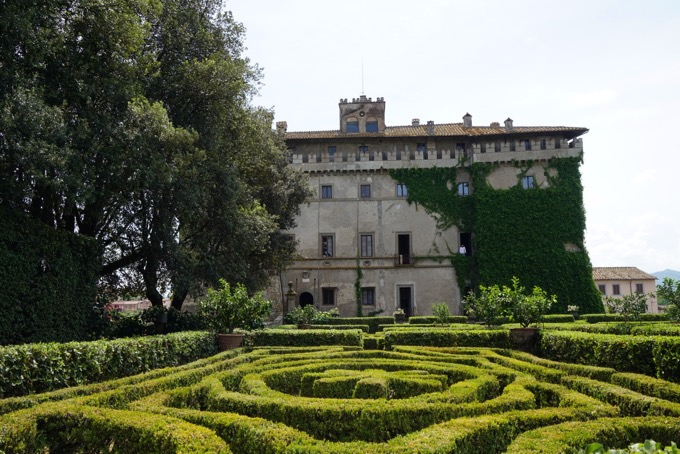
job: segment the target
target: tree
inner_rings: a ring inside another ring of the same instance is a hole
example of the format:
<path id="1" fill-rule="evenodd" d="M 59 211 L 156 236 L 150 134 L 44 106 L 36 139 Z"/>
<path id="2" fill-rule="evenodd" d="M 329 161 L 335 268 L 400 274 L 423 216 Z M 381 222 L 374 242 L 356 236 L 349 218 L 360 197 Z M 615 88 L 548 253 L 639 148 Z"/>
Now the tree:
<path id="1" fill-rule="evenodd" d="M 217 0 L 59 0 L 38 0 L 28 3 L 3 2 L 0 14 L 0 172 L 0 205 L 26 214 L 52 228 L 95 239 L 101 254 L 93 267 L 99 270 L 101 285 L 115 292 L 123 288 L 144 293 L 156 306 L 162 303 L 162 296 L 172 290 L 174 307 L 180 308 L 187 293 L 216 285 L 222 276 L 229 282 L 243 282 L 251 292 L 262 287 L 272 273 L 280 270 L 291 258 L 295 243 L 280 231 L 292 227 L 300 205 L 310 194 L 303 176 L 289 167 L 284 140 L 271 129 L 272 112 L 250 105 L 262 75 L 258 67 L 242 56 L 244 29 Z"/>
<path id="2" fill-rule="evenodd" d="M 680 281 L 666 277 L 657 289 L 657 296 L 666 306 L 666 311 L 669 315 L 670 320 L 680 321 Z"/>

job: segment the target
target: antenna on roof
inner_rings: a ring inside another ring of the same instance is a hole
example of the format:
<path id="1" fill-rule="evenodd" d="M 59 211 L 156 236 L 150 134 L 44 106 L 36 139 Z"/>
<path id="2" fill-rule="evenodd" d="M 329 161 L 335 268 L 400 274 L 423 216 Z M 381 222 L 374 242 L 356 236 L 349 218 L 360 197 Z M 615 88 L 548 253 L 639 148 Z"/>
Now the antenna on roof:
<path id="1" fill-rule="evenodd" d="M 362 58 L 361 65 L 361 94 L 363 95 L 365 94 L 364 89 L 364 69 L 363 60 Z"/>

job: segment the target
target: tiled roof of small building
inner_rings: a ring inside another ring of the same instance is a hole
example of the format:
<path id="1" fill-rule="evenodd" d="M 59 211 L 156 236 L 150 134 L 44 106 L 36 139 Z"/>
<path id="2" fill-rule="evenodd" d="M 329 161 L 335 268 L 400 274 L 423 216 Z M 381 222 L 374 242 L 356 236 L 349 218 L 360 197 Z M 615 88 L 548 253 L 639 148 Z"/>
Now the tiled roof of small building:
<path id="1" fill-rule="evenodd" d="M 593 267 L 593 280 L 655 280 L 656 277 L 641 270 L 635 267 Z"/>
<path id="2" fill-rule="evenodd" d="M 444 124 L 435 124 L 433 137 L 460 136 L 476 137 L 481 136 L 500 136 L 514 134 L 525 134 L 529 133 L 538 134 L 563 133 L 573 138 L 588 132 L 588 128 L 557 126 L 553 127 L 539 126 L 532 126 L 528 127 L 516 126 L 509 132 L 504 126 L 492 126 L 484 127 L 480 126 L 464 127 L 462 123 L 448 123 Z M 361 137 L 428 137 L 428 124 L 412 125 L 386 127 L 383 133 L 343 133 L 338 130 L 316 131 L 287 132 L 285 137 L 289 140 L 300 139 L 327 139 Z"/>

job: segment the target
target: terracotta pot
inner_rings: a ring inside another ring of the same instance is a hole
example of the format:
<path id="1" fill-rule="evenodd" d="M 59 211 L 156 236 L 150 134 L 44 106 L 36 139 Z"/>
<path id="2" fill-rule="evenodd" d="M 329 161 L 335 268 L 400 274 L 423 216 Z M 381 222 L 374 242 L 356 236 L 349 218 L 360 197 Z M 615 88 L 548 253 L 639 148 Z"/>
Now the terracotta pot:
<path id="1" fill-rule="evenodd" d="M 238 348 L 242 345 L 243 339 L 245 335 L 240 333 L 235 333 L 233 334 L 217 334 L 218 347 L 219 351 L 224 351 L 232 349 Z"/>
<path id="2" fill-rule="evenodd" d="M 527 352 L 532 353 L 534 352 L 537 339 L 538 327 L 528 327 L 526 328 L 512 328 L 509 330 L 510 340 L 513 348 Z"/>

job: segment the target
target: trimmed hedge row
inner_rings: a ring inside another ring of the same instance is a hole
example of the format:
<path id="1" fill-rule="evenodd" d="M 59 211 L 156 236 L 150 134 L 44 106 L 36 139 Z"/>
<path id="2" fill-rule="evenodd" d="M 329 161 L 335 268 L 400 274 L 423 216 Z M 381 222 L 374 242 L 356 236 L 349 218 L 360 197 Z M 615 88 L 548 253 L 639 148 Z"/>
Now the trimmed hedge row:
<path id="1" fill-rule="evenodd" d="M 510 340 L 508 330 L 492 330 L 488 329 L 470 330 L 455 330 L 444 328 L 414 328 L 412 329 L 406 329 L 390 330 L 385 332 L 385 348 L 390 349 L 396 345 L 415 345 L 441 347 L 458 346 L 510 348 Z"/>
<path id="2" fill-rule="evenodd" d="M 319 322 L 319 324 L 330 325 L 369 325 L 369 333 L 374 333 L 380 331 L 380 325 L 390 325 L 395 323 L 393 316 L 376 316 L 374 317 L 334 317 Z"/>
<path id="3" fill-rule="evenodd" d="M 0 448 L 8 452 L 110 452 L 115 447 L 115 452 L 159 454 L 176 453 L 232 453 L 225 441 L 209 429 L 191 424 L 179 419 L 156 414 L 107 409 L 64 403 L 50 403 L 42 406 L 35 410 L 25 410 L 0 418 Z"/>
<path id="4" fill-rule="evenodd" d="M 579 317 L 589 323 L 614 322 L 622 322 L 626 319 L 620 314 L 584 314 Z M 668 314 L 658 313 L 644 313 L 639 315 L 638 320 L 641 321 L 669 321 Z"/>
<path id="5" fill-rule="evenodd" d="M 680 325 L 657 322 L 646 323 L 638 322 L 633 323 L 615 322 L 604 322 L 593 324 L 559 324 L 549 325 L 544 328 L 551 329 L 588 332 L 606 334 L 652 335 L 680 336 Z"/>
<path id="6" fill-rule="evenodd" d="M 541 356 L 558 361 L 610 367 L 622 372 L 634 372 L 678 382 L 680 381 L 680 338 L 659 336 L 630 336 L 549 330 L 544 330 L 540 333 L 538 345 Z"/>
<path id="7" fill-rule="evenodd" d="M 343 330 L 320 329 L 290 330 L 265 330 L 257 331 L 247 334 L 245 341 L 246 345 L 255 346 L 322 346 L 326 345 L 353 346 L 361 347 L 363 345 L 362 336 L 362 330 L 357 328 Z"/>
<path id="8" fill-rule="evenodd" d="M 672 442 L 680 443 L 680 418 L 657 417 L 653 418 L 645 418 L 605 418 L 597 420 L 584 422 L 568 422 L 526 432 L 518 436 L 510 445 L 507 450 L 507 454 L 552 453 L 576 453 L 591 443 L 598 442 L 603 444 L 608 448 L 626 448 L 631 440 L 643 441 L 649 438 L 668 446 Z"/>
<path id="9" fill-rule="evenodd" d="M 433 325 L 438 321 L 437 317 L 431 316 L 410 316 L 407 322 L 411 325 Z M 447 323 L 467 323 L 469 317 L 465 316 L 448 316 L 447 319 Z"/>
<path id="10" fill-rule="evenodd" d="M 213 355 L 217 352 L 216 340 L 213 334 L 206 332 L 183 332 L 160 336 L 82 342 L 34 344 L 0 347 L 0 397 L 18 396 L 124 377 L 159 368 L 178 365 Z"/>
<path id="11" fill-rule="evenodd" d="M 321 329 L 332 330 L 336 329 L 337 330 L 348 330 L 359 329 L 366 333 L 368 333 L 370 329 L 368 325 L 327 325 L 320 324 L 316 325 L 310 325 L 310 329 Z"/>

